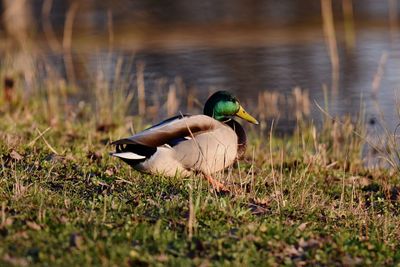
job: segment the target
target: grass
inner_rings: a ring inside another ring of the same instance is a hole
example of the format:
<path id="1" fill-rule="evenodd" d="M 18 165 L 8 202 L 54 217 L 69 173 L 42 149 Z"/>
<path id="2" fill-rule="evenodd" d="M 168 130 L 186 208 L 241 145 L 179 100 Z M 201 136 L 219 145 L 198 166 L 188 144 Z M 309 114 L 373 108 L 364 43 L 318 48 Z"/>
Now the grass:
<path id="1" fill-rule="evenodd" d="M 217 195 L 201 177 L 177 178 L 172 179 L 138 173 L 122 162 L 110 157 L 109 141 L 143 128 L 140 118 L 125 116 L 123 111 L 128 108 L 131 95 L 127 99 L 120 96 L 104 97 L 104 92 L 97 93 L 101 98 L 95 107 L 84 103 L 73 105 L 67 104 L 66 96 L 70 90 L 62 82 L 53 88 L 48 86 L 39 93 L 24 99 L 19 97 L 8 103 L 3 101 L 0 117 L 0 265 L 31 266 L 75 266 L 80 265 L 129 266 L 144 265 L 195 266 L 304 265 L 400 265 L 400 190 L 398 173 L 388 169 L 365 169 L 362 159 L 363 139 L 354 133 L 363 133 L 363 125 L 345 117 L 340 123 L 327 117 L 321 129 L 302 122 L 292 136 L 281 138 L 249 128 L 249 145 L 245 159 L 222 174 L 221 178 L 231 186 L 232 193 L 223 195 Z M 113 99 L 119 106 L 111 105 L 105 99 Z"/>

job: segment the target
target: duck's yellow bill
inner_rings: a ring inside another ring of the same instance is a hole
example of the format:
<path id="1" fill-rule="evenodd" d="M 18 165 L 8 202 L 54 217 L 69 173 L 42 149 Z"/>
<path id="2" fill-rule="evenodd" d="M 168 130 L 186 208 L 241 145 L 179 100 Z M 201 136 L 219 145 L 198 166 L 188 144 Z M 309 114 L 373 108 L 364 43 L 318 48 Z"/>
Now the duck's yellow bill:
<path id="1" fill-rule="evenodd" d="M 240 106 L 238 111 L 235 115 L 254 124 L 259 124 L 259 123 L 256 119 L 246 112 L 242 106 Z"/>

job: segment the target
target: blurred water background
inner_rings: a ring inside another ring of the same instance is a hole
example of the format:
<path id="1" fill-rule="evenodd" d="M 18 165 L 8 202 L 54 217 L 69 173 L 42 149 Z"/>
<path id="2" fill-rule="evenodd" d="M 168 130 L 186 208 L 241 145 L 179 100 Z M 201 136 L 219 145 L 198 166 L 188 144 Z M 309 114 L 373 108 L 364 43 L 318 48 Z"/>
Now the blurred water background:
<path id="1" fill-rule="evenodd" d="M 49 64 L 68 83 L 76 85 L 79 91 L 70 101 L 90 101 L 88 93 L 99 79 L 106 81 L 112 91 L 122 85 L 115 80 L 124 80 L 124 85 L 134 94 L 130 113 L 141 113 L 153 121 L 166 117 L 163 107 L 166 103 L 171 106 L 166 113 L 189 112 L 201 112 L 201 105 L 212 91 L 223 89 L 234 92 L 247 108 L 268 121 L 275 120 L 279 131 L 289 132 L 294 128 L 299 117 L 319 121 L 324 115 L 315 103 L 327 108 L 328 112 L 335 116 L 359 114 L 361 108 L 366 111 L 367 122 L 374 124 L 384 121 L 393 130 L 399 121 L 397 100 L 400 86 L 400 45 L 398 17 L 400 6 L 397 0 L 307 0 L 297 1 L 253 0 L 196 1 L 192 0 L 144 1 L 122 0 L 118 1 L 16 0 L 3 0 L 1 4 L 2 24 L 0 31 L 0 64 L 13 67 L 6 71 L 8 76 L 23 75 L 26 81 L 26 90 L 35 90 L 29 81 L 47 76 L 52 72 L 48 68 Z M 145 106 L 141 108 L 136 99 L 144 98 Z M 29 68 L 40 70 L 34 75 L 29 75 Z M 27 53 L 34 59 L 27 63 Z"/>

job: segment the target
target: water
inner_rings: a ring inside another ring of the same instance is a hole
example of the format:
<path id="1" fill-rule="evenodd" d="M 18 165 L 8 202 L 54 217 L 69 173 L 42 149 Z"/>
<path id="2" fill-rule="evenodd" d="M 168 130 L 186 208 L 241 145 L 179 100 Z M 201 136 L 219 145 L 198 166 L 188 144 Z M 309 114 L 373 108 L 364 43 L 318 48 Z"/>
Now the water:
<path id="1" fill-rule="evenodd" d="M 308 90 L 311 103 L 310 117 L 318 121 L 322 116 L 322 112 L 316 107 L 315 102 L 324 107 L 324 97 L 323 84 L 328 87 L 329 112 L 334 116 L 351 115 L 356 115 L 364 108 L 368 119 L 380 119 L 383 114 L 385 119 L 392 127 L 399 119 L 396 113 L 396 94 L 400 86 L 400 62 L 399 51 L 393 48 L 393 43 L 387 33 L 381 30 L 362 30 L 357 33 L 357 46 L 352 50 L 347 50 L 343 43 L 339 43 L 340 68 L 339 73 L 339 83 L 337 92 L 332 89 L 332 75 L 330 61 L 324 40 L 319 38 L 304 44 L 290 41 L 279 45 L 273 44 L 265 44 L 261 46 L 237 47 L 194 47 L 171 49 L 163 51 L 152 51 L 140 50 L 136 52 L 128 49 L 115 50 L 114 64 L 104 64 L 110 68 L 111 75 L 116 60 L 120 57 L 130 58 L 133 62 L 145 62 L 145 81 L 147 93 L 151 95 L 155 92 L 162 97 L 166 97 L 168 86 L 163 90 L 156 90 L 158 81 L 164 78 L 167 84 L 173 83 L 176 77 L 181 77 L 186 88 L 194 88 L 200 101 L 204 102 L 210 92 L 220 89 L 232 91 L 243 102 L 253 110 L 257 105 L 258 92 L 267 90 L 278 92 L 284 95 L 290 95 L 294 87 L 298 86 L 304 90 Z M 383 66 L 383 73 L 379 88 L 375 96 L 372 92 L 372 84 L 380 63 L 381 57 L 387 54 L 387 60 Z M 279 126 L 287 129 L 292 128 L 292 120 L 284 116 L 279 118 L 280 122 Z M 95 61 L 93 68 L 103 59 L 97 52 L 93 57 Z M 132 68 L 127 68 L 128 72 L 135 73 L 135 63 Z M 104 58 L 108 58 L 108 53 L 104 53 Z M 180 108 L 185 112 L 185 105 Z M 132 88 L 136 87 L 134 82 Z"/>
<path id="2" fill-rule="evenodd" d="M 320 1 L 310 0 L 306 3 L 255 0 L 250 2 L 236 1 L 224 1 L 217 3 L 210 1 L 165 1 L 121 1 L 116 4 L 110 1 L 99 2 L 88 1 L 81 5 L 76 17 L 72 46 L 73 60 L 78 82 L 85 87 L 90 87 L 90 81 L 101 68 L 107 80 L 113 81 L 118 60 L 122 58 L 124 63 L 120 75 L 128 77 L 133 74 L 128 87 L 136 91 L 136 64 L 142 61 L 145 65 L 145 85 L 148 105 L 153 104 L 151 96 L 156 95 L 165 100 L 169 87 L 179 77 L 186 88 L 193 90 L 200 102 L 204 102 L 210 92 L 220 89 L 232 91 L 251 110 L 257 110 L 259 92 L 268 91 L 278 92 L 284 96 L 290 96 L 295 86 L 308 91 L 311 103 L 308 118 L 318 121 L 323 114 L 314 103 L 324 106 L 324 84 L 328 89 L 329 112 L 335 116 L 358 114 L 362 105 L 366 110 L 367 121 L 374 119 L 380 123 L 382 116 L 392 130 L 398 123 L 396 99 L 400 86 L 400 41 L 398 28 L 389 26 L 388 16 L 389 6 L 388 1 L 353 1 L 355 13 L 355 45 L 352 49 L 345 41 L 340 1 L 334 1 L 334 16 L 336 20 L 339 58 L 339 78 L 337 90 L 332 89 L 332 71 L 320 16 Z M 50 18 L 57 36 L 61 39 L 68 1 L 55 1 Z M 293 114 L 287 112 L 279 116 L 278 127 L 291 130 L 294 126 Z M 372 86 L 381 58 L 386 55 L 388 60 L 384 63 L 378 90 L 373 95 Z M 46 56 L 63 71 L 62 54 L 50 51 Z M 32 12 L 40 16 L 42 1 L 36 1 Z M 38 23 L 38 39 L 43 40 L 42 24 Z M 185 101 L 181 101 L 180 111 L 186 112 Z M 46 46 L 41 41 L 38 46 Z M 159 85 L 163 79 L 164 87 Z"/>

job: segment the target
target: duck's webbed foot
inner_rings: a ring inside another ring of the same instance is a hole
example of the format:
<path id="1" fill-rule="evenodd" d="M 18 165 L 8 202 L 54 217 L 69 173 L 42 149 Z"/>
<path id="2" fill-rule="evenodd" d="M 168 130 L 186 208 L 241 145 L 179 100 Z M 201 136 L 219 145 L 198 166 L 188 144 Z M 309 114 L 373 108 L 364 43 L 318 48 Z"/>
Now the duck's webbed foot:
<path id="1" fill-rule="evenodd" d="M 204 174 L 204 176 L 207 180 L 212 186 L 215 190 L 217 192 L 221 193 L 226 192 L 230 192 L 230 190 L 222 183 L 215 179 L 210 175 L 208 175 Z"/>

